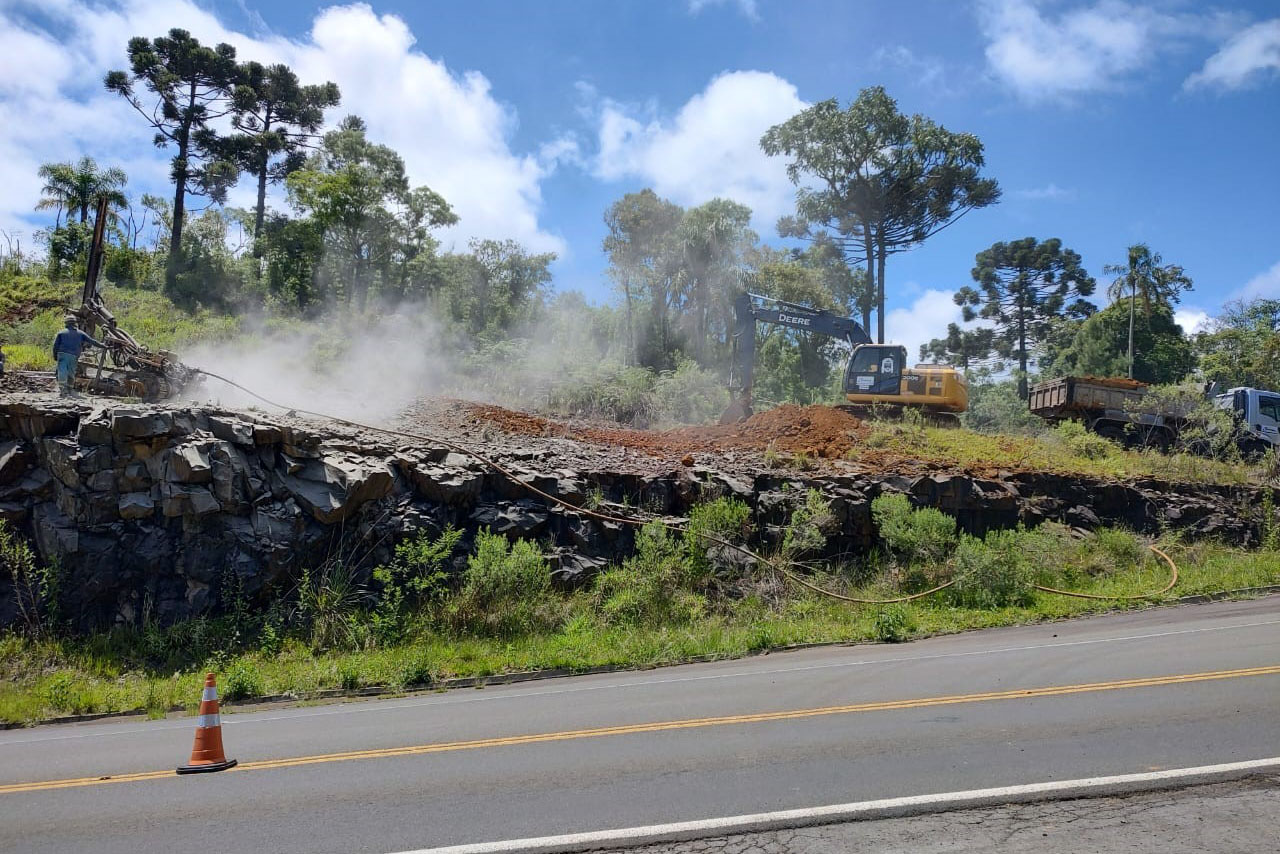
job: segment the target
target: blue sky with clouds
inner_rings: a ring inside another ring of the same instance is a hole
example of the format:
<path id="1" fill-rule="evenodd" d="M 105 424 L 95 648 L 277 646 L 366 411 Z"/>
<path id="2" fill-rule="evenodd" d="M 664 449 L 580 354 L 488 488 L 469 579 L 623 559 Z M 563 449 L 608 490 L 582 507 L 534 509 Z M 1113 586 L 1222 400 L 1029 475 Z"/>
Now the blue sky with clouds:
<path id="1" fill-rule="evenodd" d="M 0 0 L 0 229 L 28 234 L 42 222 L 34 212 L 40 162 L 88 154 L 128 169 L 135 192 L 164 190 L 165 158 L 127 107 L 98 87 L 105 70 L 123 66 L 126 39 L 183 25 L 205 42 L 230 41 L 244 58 L 289 62 L 308 81 L 338 81 L 346 97 L 331 122 L 352 111 L 366 117 L 373 137 L 402 151 L 414 180 L 443 192 L 463 218 L 444 241 L 462 247 L 469 237 L 511 237 L 558 254 L 557 286 L 580 289 L 597 301 L 611 299 L 600 246 L 604 208 L 624 193 L 648 186 L 685 206 L 726 195 L 752 206 L 760 235 L 774 241 L 773 224 L 792 202 L 782 162 L 764 157 L 757 147 L 761 132 L 812 102 L 833 97 L 847 103 L 864 86 L 883 84 L 905 112 L 922 112 L 950 128 L 976 133 L 986 144 L 988 171 L 1005 190 L 999 206 L 976 212 L 888 266 L 890 336 L 913 347 L 959 316 L 948 295 L 968 281 L 974 253 L 998 240 L 1056 236 L 1081 253 L 1091 273 L 1124 258 L 1127 244 L 1144 240 L 1196 280 L 1182 316 L 1191 322 L 1236 296 L 1280 295 L 1280 164 L 1280 4 L 1266 0 L 1209 5 L 1181 0 L 980 0 L 856 3 L 827 0 L 566 0 L 447 3 L 389 2 L 344 5 L 240 0 Z"/>

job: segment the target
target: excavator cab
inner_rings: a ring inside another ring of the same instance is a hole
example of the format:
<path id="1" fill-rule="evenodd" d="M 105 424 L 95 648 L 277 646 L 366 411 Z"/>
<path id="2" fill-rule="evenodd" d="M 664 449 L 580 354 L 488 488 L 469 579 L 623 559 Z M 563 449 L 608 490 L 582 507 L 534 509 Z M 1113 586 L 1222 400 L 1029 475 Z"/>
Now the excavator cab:
<path id="1" fill-rule="evenodd" d="M 898 395 L 906 359 L 905 347 L 895 345 L 880 345 L 866 344 L 855 348 L 846 370 L 844 389 L 847 394 L 878 395 Z"/>

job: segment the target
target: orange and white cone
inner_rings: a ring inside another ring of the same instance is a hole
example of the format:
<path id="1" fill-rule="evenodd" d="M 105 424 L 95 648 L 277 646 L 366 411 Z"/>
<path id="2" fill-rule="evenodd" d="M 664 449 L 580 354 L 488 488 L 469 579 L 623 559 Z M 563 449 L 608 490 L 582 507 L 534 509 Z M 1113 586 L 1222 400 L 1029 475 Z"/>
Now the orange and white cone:
<path id="1" fill-rule="evenodd" d="M 176 773 L 182 774 L 214 772 L 231 768 L 237 764 L 236 760 L 226 760 L 222 740 L 218 699 L 214 673 L 207 674 L 201 702 L 192 752 L 188 764 L 177 768 Z"/>

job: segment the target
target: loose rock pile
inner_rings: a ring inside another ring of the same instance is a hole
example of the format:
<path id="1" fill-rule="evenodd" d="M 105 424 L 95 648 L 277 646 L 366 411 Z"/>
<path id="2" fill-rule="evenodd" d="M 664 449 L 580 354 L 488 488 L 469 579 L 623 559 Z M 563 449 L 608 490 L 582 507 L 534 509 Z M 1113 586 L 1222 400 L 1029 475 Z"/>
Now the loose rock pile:
<path id="1" fill-rule="evenodd" d="M 659 434 L 671 454 L 628 456 L 626 447 L 590 446 L 554 436 L 476 434 L 475 442 L 512 474 L 509 478 L 438 442 L 414 442 L 323 422 L 204 406 L 129 405 L 103 400 L 64 400 L 51 395 L 0 396 L 0 516 L 32 537 L 42 558 L 61 566 L 64 610 L 80 628 L 153 620 L 164 623 L 223 609 L 234 595 L 258 606 L 293 589 L 302 570 L 339 558 L 363 571 L 389 558 L 396 542 L 415 531 L 460 527 L 470 539 L 481 528 L 549 543 L 554 581 L 574 585 L 632 550 L 635 527 L 582 513 L 584 504 L 620 517 L 682 519 L 698 502 L 729 495 L 751 506 L 758 548 L 775 547 L 807 488 L 819 489 L 830 500 L 838 528 L 827 542 L 827 555 L 859 554 L 876 544 L 869 502 L 886 490 L 907 493 L 917 504 L 940 507 L 972 532 L 1052 519 L 1084 528 L 1118 524 L 1146 532 L 1168 527 L 1236 542 L 1257 541 L 1257 529 L 1248 509 L 1261 503 L 1257 489 L 1105 482 L 1035 473 L 992 478 L 945 472 L 909 476 L 861 474 L 831 466 L 809 474 L 770 471 L 718 448 L 757 441 L 769 422 Z M 471 444 L 462 420 L 475 417 L 470 407 L 454 407 L 436 434 Z M 0 627 L 16 619 L 12 580 L 0 574 Z M 697 436 L 703 450 L 691 467 L 678 461 Z M 569 506 L 535 496 L 525 485 L 534 486 Z"/>

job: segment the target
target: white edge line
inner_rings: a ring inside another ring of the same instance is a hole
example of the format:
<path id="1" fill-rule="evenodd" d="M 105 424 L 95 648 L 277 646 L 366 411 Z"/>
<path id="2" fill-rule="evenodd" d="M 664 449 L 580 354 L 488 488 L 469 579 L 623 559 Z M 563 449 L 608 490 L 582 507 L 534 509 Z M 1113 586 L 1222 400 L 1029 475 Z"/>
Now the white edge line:
<path id="1" fill-rule="evenodd" d="M 921 814 L 952 809 L 1038 799 L 1046 795 L 1105 793 L 1123 787 L 1151 788 L 1168 781 L 1186 781 L 1190 778 L 1232 778 L 1280 766 L 1280 757 L 1231 763 L 1122 775 L 1040 783 L 866 801 L 826 806 L 618 829 L 404 851 L 394 854 L 539 854 L 587 850 L 609 844 L 628 847 L 670 841 L 808 825 Z"/>

